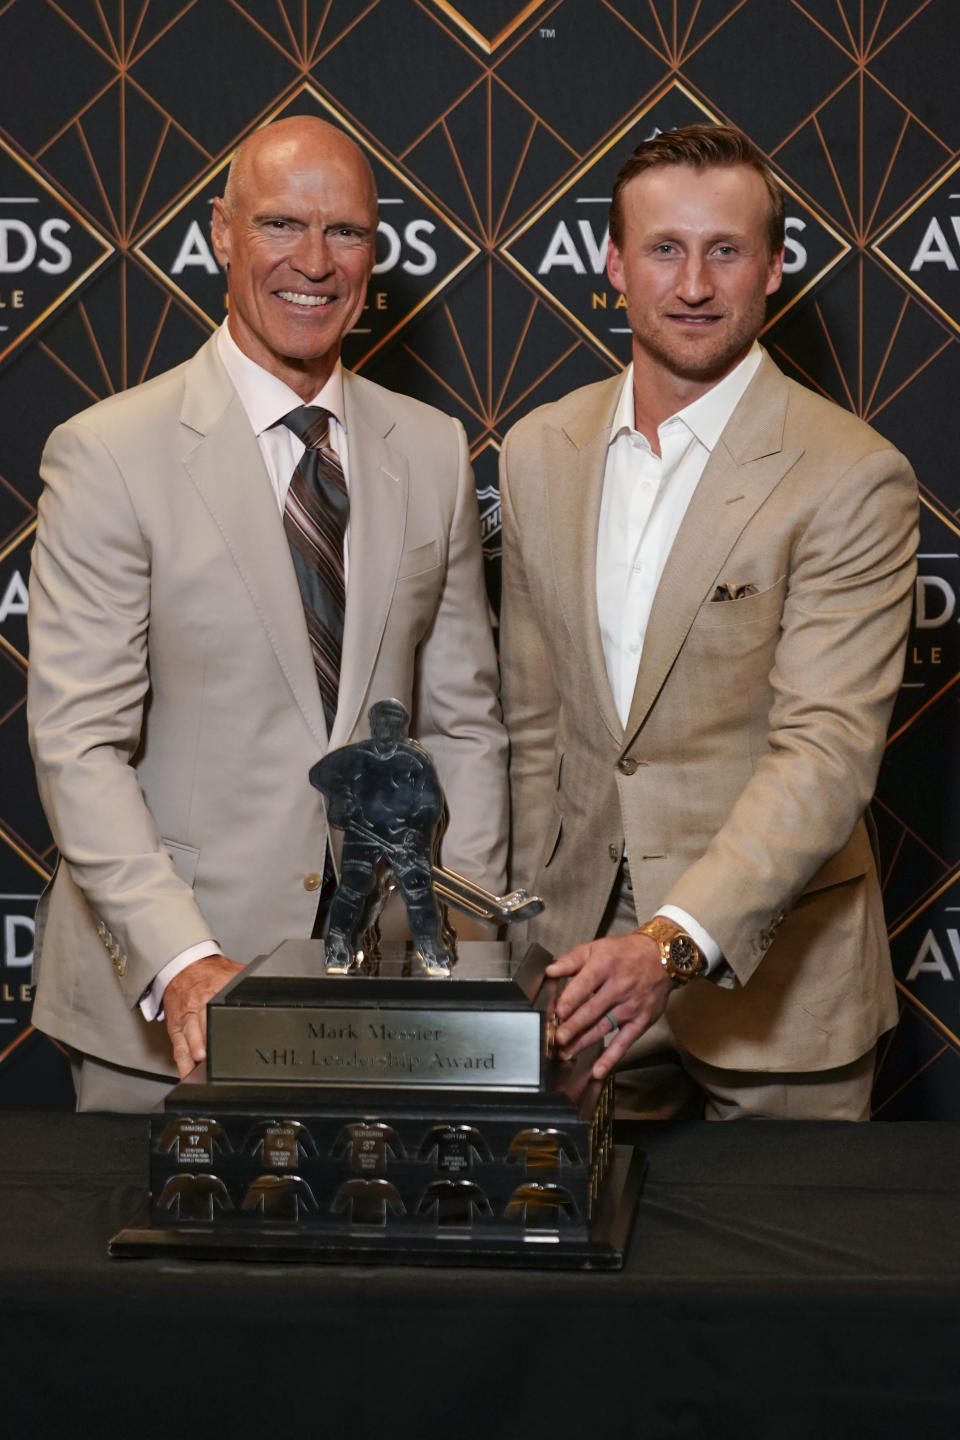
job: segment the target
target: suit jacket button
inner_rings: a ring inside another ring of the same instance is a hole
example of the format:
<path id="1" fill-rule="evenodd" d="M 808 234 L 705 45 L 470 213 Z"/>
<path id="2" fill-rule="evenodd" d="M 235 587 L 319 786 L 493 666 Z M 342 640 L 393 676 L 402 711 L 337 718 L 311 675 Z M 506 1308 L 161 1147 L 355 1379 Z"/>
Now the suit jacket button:
<path id="1" fill-rule="evenodd" d="M 620 859 L 620 852 L 619 847 L 611 843 L 608 848 L 608 852 L 611 860 L 615 863 L 618 863 Z"/>
<path id="2" fill-rule="evenodd" d="M 303 888 L 309 892 L 317 891 L 322 885 L 322 875 L 313 872 L 312 871 L 303 877 Z"/>
<path id="3" fill-rule="evenodd" d="M 617 761 L 617 767 L 624 775 L 633 775 L 638 767 L 638 763 L 633 757 L 623 757 Z"/>

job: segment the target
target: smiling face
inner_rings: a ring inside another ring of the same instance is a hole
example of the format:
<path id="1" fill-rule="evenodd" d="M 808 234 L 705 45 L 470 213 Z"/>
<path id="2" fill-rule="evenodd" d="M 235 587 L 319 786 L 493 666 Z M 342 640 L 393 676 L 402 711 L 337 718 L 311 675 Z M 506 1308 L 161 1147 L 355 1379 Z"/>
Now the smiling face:
<path id="1" fill-rule="evenodd" d="M 363 154 L 345 135 L 320 120 L 300 116 L 268 126 L 248 139 L 236 159 L 224 199 L 214 201 L 212 235 L 216 259 L 227 268 L 230 334 L 245 354 L 294 389 L 305 400 L 312 399 L 332 372 L 344 337 L 360 317 L 374 260 L 377 211 L 372 175 Z"/>
<path id="2" fill-rule="evenodd" d="M 766 297 L 780 286 L 783 252 L 768 253 L 768 194 L 761 175 L 745 164 L 696 167 L 680 164 L 658 166 L 640 173 L 624 187 L 622 248 L 609 245 L 607 265 L 611 285 L 626 297 L 638 386 L 641 372 L 655 380 L 683 383 L 691 400 L 713 386 L 742 359 L 764 324 Z"/>

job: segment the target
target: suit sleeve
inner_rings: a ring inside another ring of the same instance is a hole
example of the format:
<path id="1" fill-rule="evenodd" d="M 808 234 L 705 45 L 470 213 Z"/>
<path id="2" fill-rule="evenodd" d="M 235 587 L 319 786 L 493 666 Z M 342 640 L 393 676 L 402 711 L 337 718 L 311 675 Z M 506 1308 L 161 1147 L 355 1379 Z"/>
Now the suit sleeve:
<path id="1" fill-rule="evenodd" d="M 40 467 L 45 486 L 40 501 L 30 584 L 28 722 L 41 799 L 63 862 L 127 963 L 119 982 L 131 1008 L 170 957 L 212 936 L 190 888 L 177 874 L 142 793 L 134 766 L 149 697 L 148 640 L 151 598 L 150 552 L 130 495 L 108 447 L 92 429 L 75 421 L 53 432 Z"/>
<path id="2" fill-rule="evenodd" d="M 772 693 L 766 745 L 753 773 L 703 855 L 685 871 L 663 899 L 689 912 L 714 936 L 743 984 L 772 942 L 777 926 L 805 888 L 818 888 L 818 871 L 844 850 L 873 793 L 893 704 L 901 680 L 916 566 L 917 524 L 916 482 L 906 459 L 888 447 L 864 455 L 837 479 L 794 544 L 770 682 Z M 823 876 L 823 884 L 850 877 L 839 873 Z"/>
<path id="3" fill-rule="evenodd" d="M 449 822 L 443 841 L 443 863 L 499 894 L 505 887 L 507 832 L 506 736 L 501 724 L 497 696 L 497 666 L 483 572 L 478 506 L 463 426 L 454 420 L 457 448 L 456 498 L 450 526 L 445 577 L 437 610 L 417 657 L 415 692 L 417 737 L 433 757 L 448 802 Z"/>
<path id="4" fill-rule="evenodd" d="M 504 719 L 510 739 L 510 802 L 511 824 L 510 868 L 511 884 L 531 887 L 546 848 L 554 837 L 545 833 L 545 821 L 556 808 L 556 777 L 557 727 L 560 699 L 544 637 L 532 602 L 523 558 L 520 527 L 511 488 L 510 459 L 511 436 L 507 437 L 500 455 L 500 486 L 503 528 L 501 666 Z"/>

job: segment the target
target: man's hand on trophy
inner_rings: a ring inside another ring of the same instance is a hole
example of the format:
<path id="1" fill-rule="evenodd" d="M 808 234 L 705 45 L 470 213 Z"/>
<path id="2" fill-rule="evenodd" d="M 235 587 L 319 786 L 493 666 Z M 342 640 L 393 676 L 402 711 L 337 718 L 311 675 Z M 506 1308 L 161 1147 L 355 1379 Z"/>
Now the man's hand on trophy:
<path id="1" fill-rule="evenodd" d="M 163 1003 L 167 1028 L 179 1077 L 183 1080 L 206 1055 L 206 1003 L 223 988 L 244 967 L 222 955 L 214 955 L 193 962 L 173 978 L 164 990 Z"/>
<path id="2" fill-rule="evenodd" d="M 560 1025 L 555 1036 L 563 1059 L 569 1060 L 597 1041 L 607 1040 L 606 1047 L 591 1071 L 596 1079 L 605 1077 L 630 1047 L 662 1014 L 673 984 L 661 962 L 658 947 L 649 936 L 634 932 L 582 944 L 547 966 L 546 974 L 556 978 L 569 977 L 555 1008 Z"/>

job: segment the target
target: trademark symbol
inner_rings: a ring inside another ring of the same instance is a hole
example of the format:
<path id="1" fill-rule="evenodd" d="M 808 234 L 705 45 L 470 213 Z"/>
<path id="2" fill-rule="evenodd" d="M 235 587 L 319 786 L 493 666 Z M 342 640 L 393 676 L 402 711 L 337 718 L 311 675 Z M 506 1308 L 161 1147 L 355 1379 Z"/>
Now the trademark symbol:
<path id="1" fill-rule="evenodd" d="M 540 27 L 538 32 L 541 39 L 556 39 L 556 29 L 554 28 Z"/>

